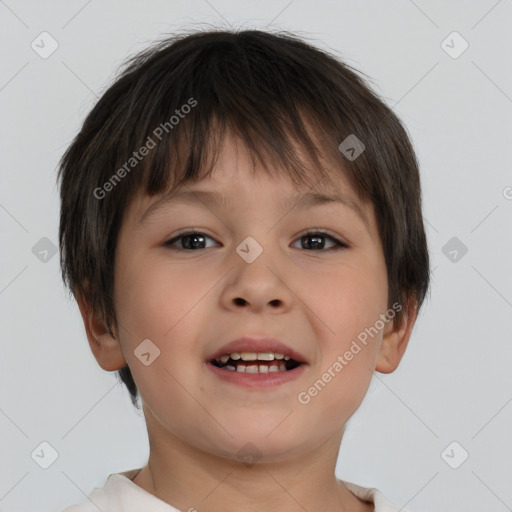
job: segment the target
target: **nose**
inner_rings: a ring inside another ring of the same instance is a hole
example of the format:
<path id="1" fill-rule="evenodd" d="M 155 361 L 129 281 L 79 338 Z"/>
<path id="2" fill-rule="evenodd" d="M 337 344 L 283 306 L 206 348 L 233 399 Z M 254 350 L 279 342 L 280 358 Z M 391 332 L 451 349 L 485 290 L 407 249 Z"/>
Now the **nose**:
<path id="1" fill-rule="evenodd" d="M 221 300 L 225 308 L 237 310 L 243 307 L 256 313 L 267 311 L 281 313 L 288 311 L 293 305 L 294 298 L 293 287 L 289 273 L 285 276 L 275 264 L 270 264 L 262 254 L 253 263 L 248 263 L 242 259 L 236 262 L 228 278 L 228 282 L 223 291 Z"/>

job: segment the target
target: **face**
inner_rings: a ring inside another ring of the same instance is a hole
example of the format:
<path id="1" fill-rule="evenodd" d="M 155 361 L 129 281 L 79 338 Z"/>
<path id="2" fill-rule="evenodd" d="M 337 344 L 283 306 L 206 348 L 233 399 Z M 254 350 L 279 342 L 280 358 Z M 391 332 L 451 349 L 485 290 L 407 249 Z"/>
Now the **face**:
<path id="1" fill-rule="evenodd" d="M 373 374 L 385 326 L 379 320 L 387 309 L 387 279 L 385 262 L 371 205 L 361 203 L 339 171 L 335 180 L 347 201 L 300 205 L 294 198 L 312 190 L 296 187 L 287 176 L 270 178 L 264 171 L 254 173 L 248 152 L 228 138 L 211 176 L 178 191 L 215 191 L 223 202 L 206 201 L 205 196 L 192 195 L 156 204 L 160 197 L 138 197 L 128 208 L 118 240 L 115 265 L 115 300 L 121 347 L 142 398 L 147 420 L 156 435 L 179 440 L 210 454 L 239 460 L 239 452 L 249 441 L 263 460 L 276 461 L 313 451 L 338 434 L 363 400 Z M 226 380 L 205 363 L 207 357 L 229 342 L 244 336 L 275 338 L 300 354 L 306 359 L 295 376 L 281 383 L 257 388 Z M 363 344 L 361 333 L 370 328 L 379 330 Z M 315 192 L 332 194 L 332 190 L 316 187 Z"/>

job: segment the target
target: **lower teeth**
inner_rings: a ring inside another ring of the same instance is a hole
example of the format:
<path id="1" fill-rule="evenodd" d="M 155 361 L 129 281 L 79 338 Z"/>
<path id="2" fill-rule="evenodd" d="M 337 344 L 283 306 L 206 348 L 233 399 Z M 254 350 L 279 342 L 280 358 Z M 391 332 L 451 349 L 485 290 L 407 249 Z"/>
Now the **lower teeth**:
<path id="1" fill-rule="evenodd" d="M 225 365 L 220 368 L 230 371 L 236 371 L 242 373 L 265 373 L 282 371 L 286 371 L 286 367 L 285 363 L 280 363 L 279 365 L 275 364 L 270 365 L 262 364 L 248 365 L 238 364 L 236 367 L 232 365 Z"/>

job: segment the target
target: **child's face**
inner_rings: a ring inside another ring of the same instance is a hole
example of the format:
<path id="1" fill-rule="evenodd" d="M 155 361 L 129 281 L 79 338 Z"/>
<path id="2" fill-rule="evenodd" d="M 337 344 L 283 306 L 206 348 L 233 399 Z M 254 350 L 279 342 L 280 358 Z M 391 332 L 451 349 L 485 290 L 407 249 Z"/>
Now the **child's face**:
<path id="1" fill-rule="evenodd" d="M 250 155 L 228 138 L 211 176 L 185 189 L 217 192 L 228 203 L 222 206 L 184 201 L 166 205 L 141 217 L 158 197 L 139 197 L 129 206 L 120 232 L 115 263 L 115 301 L 121 346 L 144 402 L 150 437 L 183 442 L 215 455 L 236 459 L 241 448 L 250 441 L 266 460 L 277 460 L 309 452 L 340 437 L 345 423 L 362 402 L 379 359 L 379 347 L 384 333 L 392 326 L 390 321 L 357 350 L 352 343 L 365 328 L 373 327 L 387 308 L 388 287 L 385 262 L 372 207 L 361 204 L 343 176 L 337 178 L 341 191 L 365 211 L 368 226 L 352 208 L 338 202 L 291 210 L 286 205 L 295 194 L 309 191 L 296 189 L 288 178 L 271 179 L 263 172 L 252 175 Z M 256 390 L 222 380 L 204 363 L 207 357 L 235 338 L 250 336 L 275 338 L 305 356 L 307 364 L 295 379 L 280 385 Z M 134 354 L 140 343 L 148 338 L 161 352 L 147 367 Z M 249 236 L 264 250 L 251 264 L 235 250 Z M 186 230 L 202 233 L 202 238 L 186 237 L 169 246 L 165 244 Z M 329 237 L 319 238 L 319 230 L 350 245 L 332 250 L 336 245 Z M 321 379 L 320 391 L 308 392 Z M 331 378 L 321 376 L 331 368 Z M 305 238 L 306 230 L 317 234 Z M 344 356 L 352 348 L 353 358 Z M 317 187 L 316 192 L 331 192 Z"/>

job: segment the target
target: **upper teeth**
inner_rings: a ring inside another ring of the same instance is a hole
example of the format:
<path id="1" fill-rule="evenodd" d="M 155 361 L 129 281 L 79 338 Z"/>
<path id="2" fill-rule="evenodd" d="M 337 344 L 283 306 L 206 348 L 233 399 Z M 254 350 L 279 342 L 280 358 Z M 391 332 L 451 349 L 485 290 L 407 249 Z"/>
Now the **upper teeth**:
<path id="1" fill-rule="evenodd" d="M 222 355 L 219 359 L 220 363 L 226 363 L 230 358 L 233 360 L 237 360 L 241 359 L 245 361 L 253 361 L 257 360 L 266 361 L 271 361 L 275 359 L 282 360 L 280 359 L 288 360 L 291 358 L 281 353 L 267 352 L 258 353 L 246 352 L 238 353 L 240 352 L 232 352 L 234 353 Z"/>

